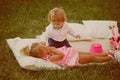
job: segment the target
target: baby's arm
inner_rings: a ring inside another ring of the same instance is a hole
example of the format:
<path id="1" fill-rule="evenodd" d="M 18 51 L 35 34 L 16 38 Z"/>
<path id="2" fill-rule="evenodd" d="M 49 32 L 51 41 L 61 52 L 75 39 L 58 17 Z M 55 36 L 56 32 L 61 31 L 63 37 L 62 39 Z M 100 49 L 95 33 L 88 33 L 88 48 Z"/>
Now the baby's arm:
<path id="1" fill-rule="evenodd" d="M 49 59 L 51 62 L 54 62 L 62 60 L 64 56 L 62 55 L 55 55 L 57 54 L 50 56 Z"/>
<path id="2" fill-rule="evenodd" d="M 74 30 L 70 27 L 68 27 L 68 31 L 69 29 L 68 33 L 75 38 L 80 39 L 80 35 L 78 33 L 77 34 L 75 30 Z"/>
<path id="3" fill-rule="evenodd" d="M 40 38 L 40 43 L 44 45 L 46 45 L 46 43 L 49 37 L 50 37 L 49 33 L 50 35 L 50 31 L 51 29 L 49 24 L 46 28 L 45 32 L 43 32 Z"/>
<path id="4" fill-rule="evenodd" d="M 80 39 L 80 35 L 77 35 L 76 38 L 79 39 Z"/>
<path id="5" fill-rule="evenodd" d="M 64 52 L 63 54 L 60 50 L 59 52 L 56 48 L 51 48 L 51 57 L 50 55 L 49 59 L 51 62 L 55 62 L 63 59 L 64 57 Z"/>

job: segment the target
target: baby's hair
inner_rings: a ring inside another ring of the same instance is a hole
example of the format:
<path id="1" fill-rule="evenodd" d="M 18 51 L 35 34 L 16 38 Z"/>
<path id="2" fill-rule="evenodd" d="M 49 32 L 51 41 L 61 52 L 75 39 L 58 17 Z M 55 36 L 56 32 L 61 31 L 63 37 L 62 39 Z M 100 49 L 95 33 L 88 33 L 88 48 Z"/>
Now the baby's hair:
<path id="1" fill-rule="evenodd" d="M 52 22 L 61 21 L 63 22 L 66 21 L 66 15 L 65 11 L 61 8 L 53 8 L 53 9 L 49 11 L 48 15 L 48 19 L 51 23 L 52 20 Z"/>
<path id="2" fill-rule="evenodd" d="M 28 55 L 29 56 L 30 55 L 30 51 L 29 46 L 25 46 L 27 47 L 22 48 L 20 51 L 21 54 Z"/>
<path id="3" fill-rule="evenodd" d="M 29 55 L 37 58 L 41 58 L 41 57 L 42 53 L 41 55 L 42 51 L 40 47 L 41 45 L 41 44 L 37 42 L 36 42 L 34 43 L 33 43 L 30 50 L 30 54 Z"/>
<path id="4" fill-rule="evenodd" d="M 25 47 L 20 50 L 20 53 L 25 55 L 34 57 L 39 58 L 40 58 L 40 54 L 39 56 L 40 52 L 42 53 L 42 51 L 43 50 L 39 49 L 40 45 L 41 44 L 36 42 L 32 44 L 31 48 L 28 46 Z"/>

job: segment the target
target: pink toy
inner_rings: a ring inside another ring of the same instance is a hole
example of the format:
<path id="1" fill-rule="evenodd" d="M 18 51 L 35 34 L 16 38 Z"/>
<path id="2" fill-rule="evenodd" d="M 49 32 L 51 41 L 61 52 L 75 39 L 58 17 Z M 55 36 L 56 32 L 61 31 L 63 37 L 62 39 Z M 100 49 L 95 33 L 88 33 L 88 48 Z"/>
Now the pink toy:
<path id="1" fill-rule="evenodd" d="M 98 43 L 94 43 L 91 45 L 90 52 L 95 53 L 102 53 L 103 51 L 102 45 L 101 44 L 97 42 Z"/>
<path id="2" fill-rule="evenodd" d="M 117 49 L 119 44 L 119 40 L 118 36 L 115 35 L 114 28 L 116 26 L 109 26 L 110 29 L 112 29 L 112 33 L 113 37 L 110 39 L 110 43 L 113 47 Z"/>

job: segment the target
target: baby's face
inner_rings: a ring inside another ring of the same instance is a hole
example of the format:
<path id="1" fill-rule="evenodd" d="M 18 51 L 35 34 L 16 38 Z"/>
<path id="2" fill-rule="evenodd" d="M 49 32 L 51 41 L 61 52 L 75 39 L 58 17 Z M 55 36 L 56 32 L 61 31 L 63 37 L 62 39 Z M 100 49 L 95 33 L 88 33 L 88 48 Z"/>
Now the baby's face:
<path id="1" fill-rule="evenodd" d="M 62 27 L 64 22 L 59 22 L 55 21 L 57 22 L 52 22 L 53 27 L 57 30 L 58 30 Z"/>

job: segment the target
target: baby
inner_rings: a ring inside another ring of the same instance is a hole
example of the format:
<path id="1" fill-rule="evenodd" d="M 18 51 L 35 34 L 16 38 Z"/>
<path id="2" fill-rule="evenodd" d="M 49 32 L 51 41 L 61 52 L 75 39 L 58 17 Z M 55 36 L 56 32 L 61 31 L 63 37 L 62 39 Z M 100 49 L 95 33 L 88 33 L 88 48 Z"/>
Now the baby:
<path id="1" fill-rule="evenodd" d="M 71 46 L 68 41 L 67 38 L 67 36 L 68 34 L 74 37 L 79 39 L 80 37 L 81 36 L 74 31 L 72 31 L 74 30 L 70 28 L 67 22 L 66 15 L 65 11 L 63 9 L 59 8 L 55 8 L 51 10 L 50 10 L 48 14 L 48 19 L 50 23 L 46 28 L 45 32 L 42 34 L 41 41 L 42 44 L 46 44 L 47 41 L 49 46 L 53 46 L 57 48 L 64 46 L 68 47 L 72 47 Z"/>
<path id="2" fill-rule="evenodd" d="M 27 46 L 21 50 L 21 52 L 27 55 L 32 56 L 38 58 L 40 58 L 47 61 L 63 66 L 75 66 L 79 64 L 84 64 L 92 62 L 101 63 L 101 62 L 105 62 L 109 61 L 113 59 L 110 54 L 103 53 L 99 54 L 93 54 L 89 52 L 79 52 L 71 47 L 66 47 L 64 46 L 60 48 L 51 47 L 45 46 L 47 45 L 42 45 L 39 43 L 33 43 L 30 49 L 29 46 Z"/>

